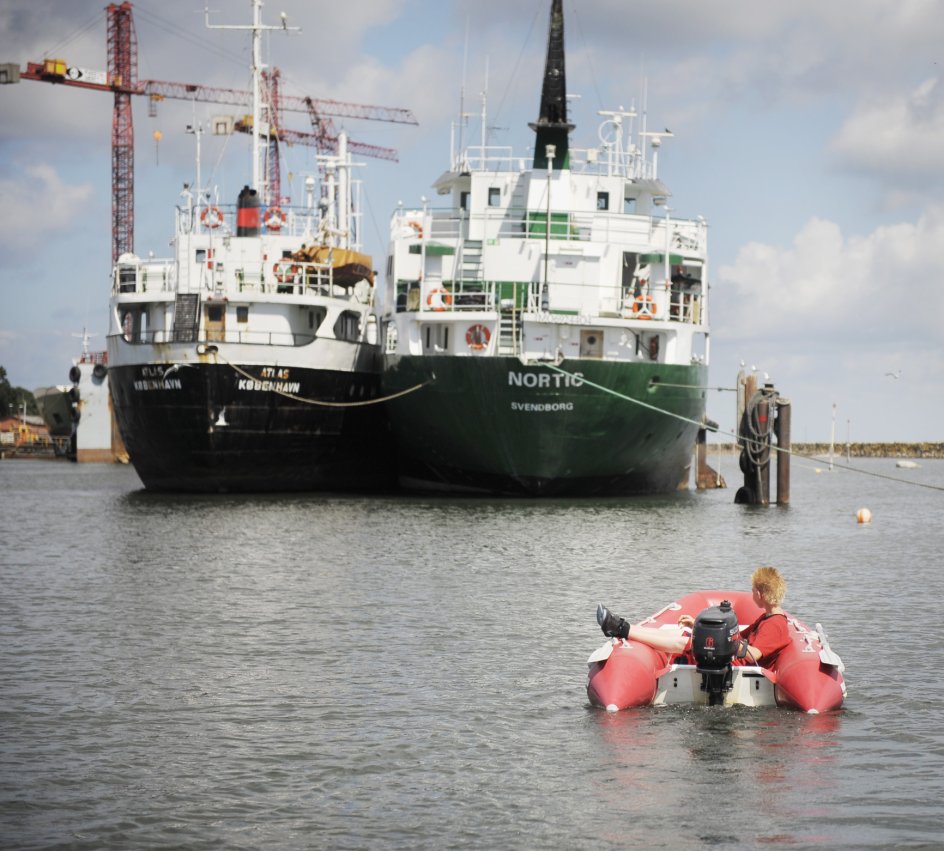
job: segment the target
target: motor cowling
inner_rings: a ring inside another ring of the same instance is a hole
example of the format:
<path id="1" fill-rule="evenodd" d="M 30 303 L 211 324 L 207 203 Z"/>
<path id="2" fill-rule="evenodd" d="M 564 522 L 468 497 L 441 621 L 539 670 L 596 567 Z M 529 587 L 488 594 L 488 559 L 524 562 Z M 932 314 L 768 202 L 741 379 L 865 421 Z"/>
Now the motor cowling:
<path id="1" fill-rule="evenodd" d="M 726 667 L 737 653 L 739 637 L 739 629 L 737 617 L 730 602 L 725 600 L 720 605 L 703 610 L 695 619 L 692 638 L 692 651 L 699 669 L 715 670 Z"/>
<path id="2" fill-rule="evenodd" d="M 695 659 L 697 671 L 702 674 L 702 689 L 708 692 L 710 705 L 722 703 L 724 693 L 731 688 L 732 674 L 731 661 L 737 654 L 739 642 L 739 629 L 738 620 L 730 602 L 725 600 L 718 606 L 705 609 L 695 619 L 692 636 L 692 653 Z"/>

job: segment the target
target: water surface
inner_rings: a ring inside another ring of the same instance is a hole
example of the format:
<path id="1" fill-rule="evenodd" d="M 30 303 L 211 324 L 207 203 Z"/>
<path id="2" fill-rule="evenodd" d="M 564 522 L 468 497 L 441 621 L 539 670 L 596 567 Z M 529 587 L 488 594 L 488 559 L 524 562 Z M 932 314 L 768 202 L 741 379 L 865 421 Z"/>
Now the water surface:
<path id="1" fill-rule="evenodd" d="M 0 465 L 4 505 L 0 519 L 0 845 L 6 848 L 438 848 L 755 847 L 772 843 L 792 848 L 937 847 L 944 830 L 944 688 L 937 670 L 944 656 L 937 619 L 944 586 L 941 569 L 943 491 L 795 462 L 790 507 L 734 506 L 736 469 L 723 469 L 731 489 L 658 498 L 593 501 L 469 500 L 332 496 L 164 496 L 145 493 L 130 467 L 5 460 Z M 593 617 L 598 599 L 630 619 L 640 619 L 691 589 L 747 587 L 751 570 L 763 562 L 780 566 L 790 582 L 785 607 L 811 624 L 821 620 L 846 664 L 849 696 L 844 712 L 818 717 L 775 709 L 663 707 L 608 714 L 587 705 L 585 659 L 603 640 Z M 944 487 L 944 462 L 925 462 L 915 471 L 897 470 L 891 460 L 852 461 L 869 472 Z M 855 522 L 863 505 L 874 513 L 868 527 Z"/>

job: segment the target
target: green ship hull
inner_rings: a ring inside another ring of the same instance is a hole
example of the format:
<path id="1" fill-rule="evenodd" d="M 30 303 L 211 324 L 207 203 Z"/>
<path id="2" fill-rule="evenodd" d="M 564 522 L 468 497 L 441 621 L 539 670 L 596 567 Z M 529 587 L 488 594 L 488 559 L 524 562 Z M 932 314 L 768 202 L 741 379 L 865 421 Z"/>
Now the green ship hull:
<path id="1" fill-rule="evenodd" d="M 398 446 L 400 483 L 410 489 L 523 496 L 615 496 L 672 492 L 687 485 L 698 430 L 705 414 L 707 367 L 565 359 L 559 364 L 524 364 L 516 357 L 399 356 L 387 354 L 383 380 L 385 395 L 404 393 L 387 403 Z"/>

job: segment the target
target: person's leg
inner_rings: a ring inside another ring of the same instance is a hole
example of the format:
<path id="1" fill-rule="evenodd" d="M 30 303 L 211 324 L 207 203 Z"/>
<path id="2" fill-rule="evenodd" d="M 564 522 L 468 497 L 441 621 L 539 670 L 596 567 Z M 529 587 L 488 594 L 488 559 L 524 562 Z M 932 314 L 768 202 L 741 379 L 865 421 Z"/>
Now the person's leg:
<path id="1" fill-rule="evenodd" d="M 631 625 L 624 619 L 607 610 L 603 605 L 599 603 L 596 614 L 598 623 L 606 636 L 625 639 L 629 637 L 654 648 L 671 653 L 683 653 L 688 643 L 688 636 L 680 627 L 674 628 L 659 628 Z"/>
<path id="2" fill-rule="evenodd" d="M 597 621 L 606 637 L 626 638 L 628 637 L 630 625 L 622 618 L 610 612 L 600 603 L 598 605 L 596 615 Z"/>

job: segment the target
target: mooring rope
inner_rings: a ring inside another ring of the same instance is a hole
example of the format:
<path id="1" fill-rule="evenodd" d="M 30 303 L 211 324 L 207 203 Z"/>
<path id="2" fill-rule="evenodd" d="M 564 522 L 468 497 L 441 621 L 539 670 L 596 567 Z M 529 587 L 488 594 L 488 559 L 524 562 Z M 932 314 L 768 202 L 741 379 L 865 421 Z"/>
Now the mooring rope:
<path id="1" fill-rule="evenodd" d="M 564 370 L 554 363 L 543 361 L 534 361 L 536 365 L 544 366 L 566 376 L 570 377 L 601 391 L 670 417 L 695 425 L 701 428 L 705 427 L 704 422 L 672 412 L 598 384 L 586 378 Z M 767 443 L 760 443 L 717 427 L 714 431 L 718 434 L 730 437 L 737 443 L 751 444 L 750 450 L 757 451 L 770 450 L 789 455 L 800 459 L 817 463 L 822 463 L 815 457 Z M 854 467 L 850 465 L 830 462 L 833 466 L 846 471 L 940 492 L 944 492 L 944 487 L 927 483 L 917 482 L 885 474 Z M 654 386 L 676 387 L 689 385 L 671 385 L 667 383 L 657 382 Z"/>
<path id="2" fill-rule="evenodd" d="M 712 390 L 720 392 L 737 392 L 737 388 L 717 386 L 711 386 L 687 384 L 682 384 L 659 381 L 657 386 L 687 389 L 693 389 L 710 391 Z"/>
<path id="3" fill-rule="evenodd" d="M 305 404 L 328 407 L 358 407 L 382 403 L 414 392 L 431 383 L 432 379 L 390 395 L 371 399 L 351 402 L 332 402 L 305 398 L 274 387 L 269 388 L 269 391 Z M 252 375 L 229 361 L 217 352 L 215 356 L 238 374 L 256 383 L 264 381 Z"/>

